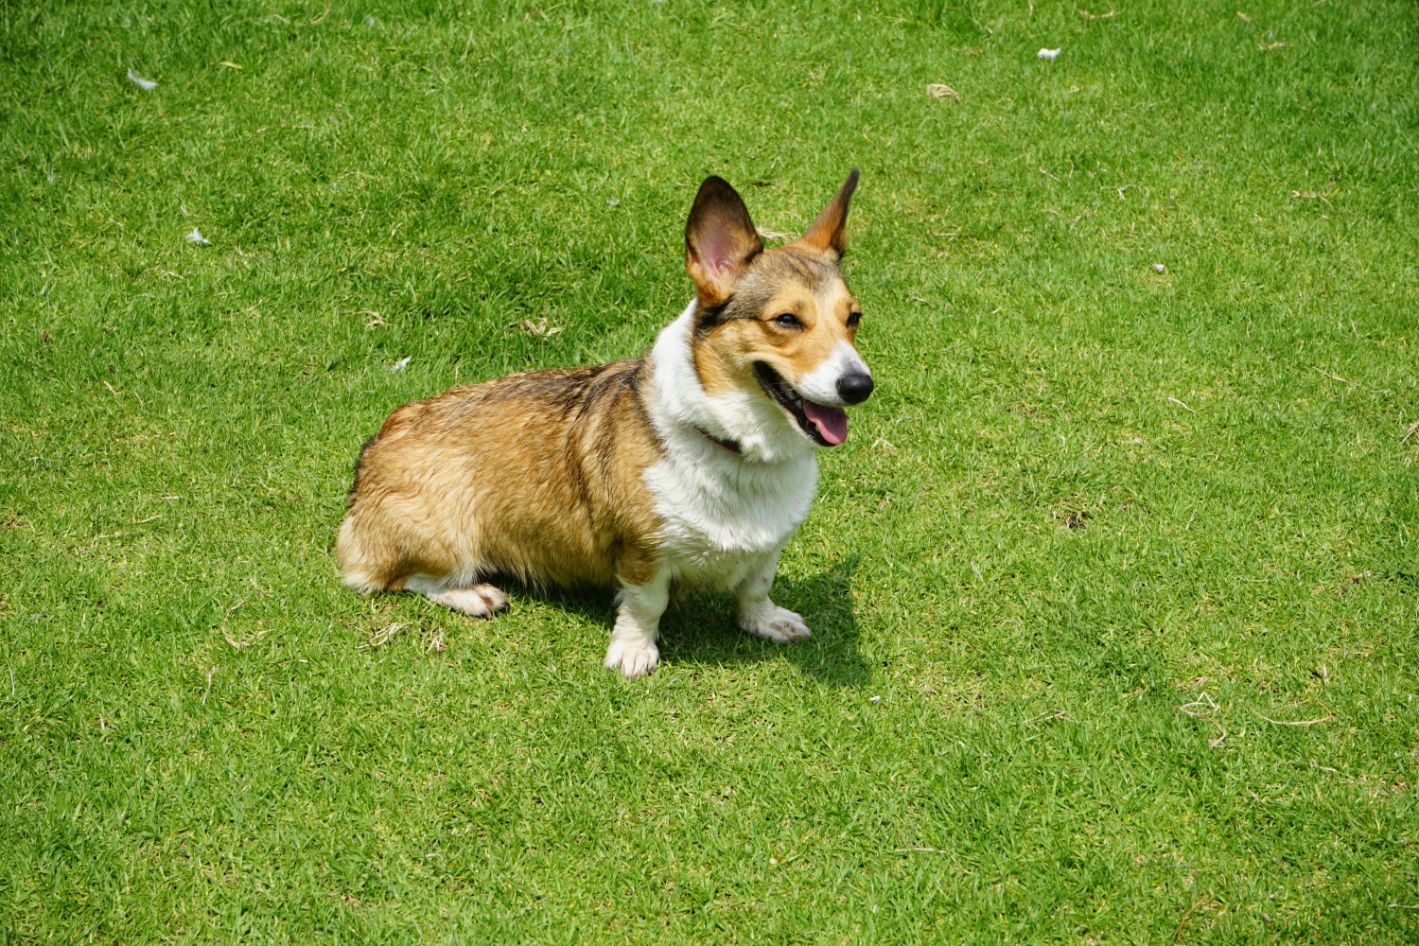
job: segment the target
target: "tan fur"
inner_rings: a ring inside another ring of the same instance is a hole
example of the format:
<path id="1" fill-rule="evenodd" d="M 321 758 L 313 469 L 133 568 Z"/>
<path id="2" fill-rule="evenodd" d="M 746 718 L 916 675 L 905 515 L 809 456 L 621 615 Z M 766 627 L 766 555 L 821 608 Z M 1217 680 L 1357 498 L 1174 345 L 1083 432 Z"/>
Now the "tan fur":
<path id="1" fill-rule="evenodd" d="M 413 574 L 471 586 L 479 576 L 503 572 L 534 583 L 584 584 L 641 583 L 654 573 L 657 522 L 642 473 L 661 453 L 640 399 L 650 384 L 649 366 L 640 359 L 580 370 L 527 373 L 457 389 L 396 409 L 363 452 L 337 543 L 337 557 L 345 582 L 360 591 L 399 590 Z"/>
<path id="2" fill-rule="evenodd" d="M 749 263 L 721 320 L 705 330 L 693 353 L 697 373 L 707 392 L 716 393 L 753 387 L 751 363 L 764 360 L 792 383 L 823 362 L 841 341 L 854 344 L 857 326 L 848 326 L 848 317 L 858 307 L 837 266 L 835 253 L 806 247 L 800 242 L 764 252 Z M 795 315 L 803 324 L 803 329 L 786 329 L 776 325 L 773 318 L 786 313 Z"/>
<path id="3" fill-rule="evenodd" d="M 813 223 L 797 243 L 805 248 L 831 254 L 834 259 L 841 258 L 845 251 L 845 224 L 848 208 L 859 179 L 858 170 L 854 169 L 840 189 L 815 219 Z"/>

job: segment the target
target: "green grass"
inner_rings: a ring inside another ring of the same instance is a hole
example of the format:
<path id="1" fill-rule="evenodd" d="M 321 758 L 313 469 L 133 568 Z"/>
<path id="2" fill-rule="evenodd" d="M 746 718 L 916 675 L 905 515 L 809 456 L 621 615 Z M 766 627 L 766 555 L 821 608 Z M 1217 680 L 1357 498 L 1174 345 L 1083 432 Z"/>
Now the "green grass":
<path id="1" fill-rule="evenodd" d="M 323 3 L 189 4 L 157 1 L 0 7 L 0 943 L 661 943 L 1406 943 L 1419 937 L 1419 432 L 1419 189 L 1419 14 L 1412 3 L 1173 3 L 1075 3 L 822 5 Z M 396 403 L 514 370 L 638 355 L 689 296 L 679 237 L 695 186 L 713 172 L 741 187 L 760 227 L 801 229 L 854 164 L 862 166 L 848 275 L 867 312 L 860 342 L 880 384 L 844 447 L 825 456 L 818 503 L 784 557 L 775 598 L 809 617 L 815 638 L 787 650 L 734 633 L 727 601 L 683 600 L 667 616 L 660 671 L 632 684 L 602 670 L 610 596 L 516 596 L 511 614 L 478 624 L 407 596 L 360 600 L 340 587 L 329 552 L 357 448 Z M 564 331 L 543 340 L 516 327 L 542 318 Z"/>

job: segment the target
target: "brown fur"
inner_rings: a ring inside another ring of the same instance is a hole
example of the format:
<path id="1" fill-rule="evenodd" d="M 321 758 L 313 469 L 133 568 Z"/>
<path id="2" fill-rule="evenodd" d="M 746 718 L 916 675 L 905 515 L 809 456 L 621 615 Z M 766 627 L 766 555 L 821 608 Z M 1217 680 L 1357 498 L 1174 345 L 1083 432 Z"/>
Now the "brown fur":
<path id="1" fill-rule="evenodd" d="M 337 558 L 346 582 L 361 591 L 398 590 L 414 574 L 472 582 L 491 573 L 511 574 L 525 581 L 606 585 L 616 580 L 638 584 L 654 573 L 657 520 L 641 473 L 661 455 L 642 402 L 650 382 L 648 364 L 638 359 L 571 371 L 530 372 L 454 390 L 396 409 L 361 455 L 348 511 L 337 541 Z"/>

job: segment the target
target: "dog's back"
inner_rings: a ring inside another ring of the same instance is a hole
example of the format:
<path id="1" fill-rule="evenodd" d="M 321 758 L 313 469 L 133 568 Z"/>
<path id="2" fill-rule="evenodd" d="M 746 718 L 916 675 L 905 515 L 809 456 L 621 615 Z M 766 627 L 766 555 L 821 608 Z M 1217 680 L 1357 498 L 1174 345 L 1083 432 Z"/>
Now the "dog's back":
<path id="1" fill-rule="evenodd" d="M 338 538 L 337 557 L 346 582 L 360 592 L 401 589 L 412 575 L 451 576 L 450 586 L 491 573 L 511 574 L 528 583 L 611 584 L 621 570 L 634 570 L 635 546 L 658 532 L 652 500 L 644 484 L 644 472 L 661 454 L 645 412 L 646 364 L 638 359 L 577 370 L 531 372 L 454 390 L 397 408 L 363 452 L 356 470 L 349 511 Z"/>

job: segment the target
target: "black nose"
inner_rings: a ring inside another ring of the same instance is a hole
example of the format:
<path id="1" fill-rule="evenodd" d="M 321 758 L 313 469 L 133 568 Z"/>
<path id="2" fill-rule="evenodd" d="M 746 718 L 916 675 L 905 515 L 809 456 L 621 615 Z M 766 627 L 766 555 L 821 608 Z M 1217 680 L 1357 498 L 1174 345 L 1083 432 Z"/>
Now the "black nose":
<path id="1" fill-rule="evenodd" d="M 838 379 L 836 386 L 840 396 L 847 404 L 858 404 L 867 399 L 874 389 L 874 383 L 870 375 L 863 373 L 852 373 Z"/>

